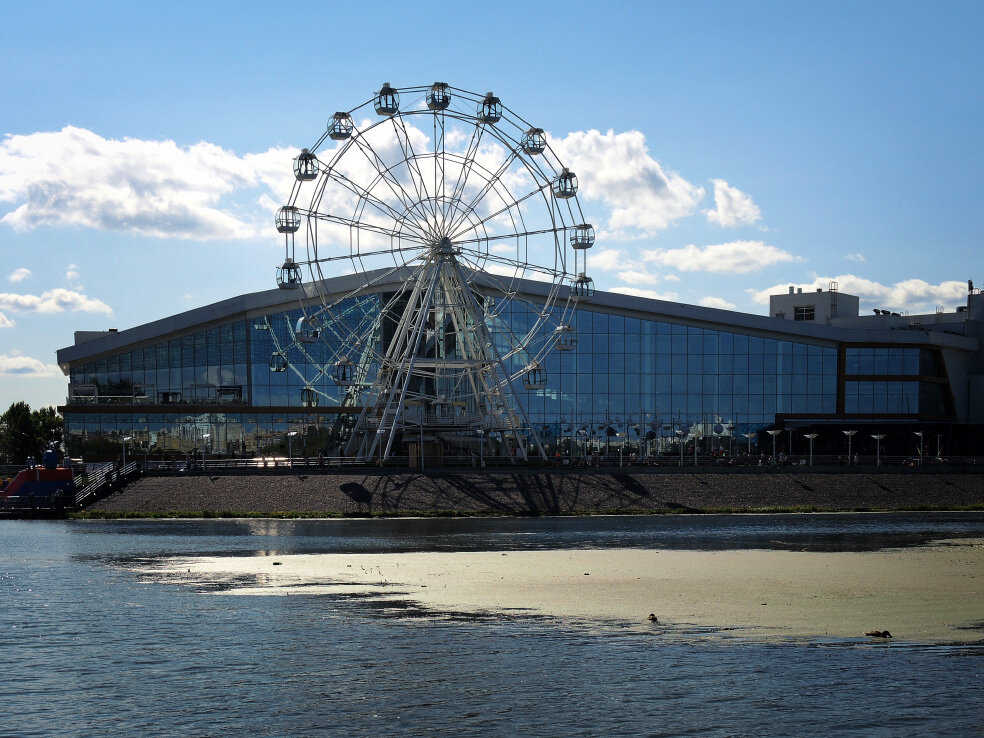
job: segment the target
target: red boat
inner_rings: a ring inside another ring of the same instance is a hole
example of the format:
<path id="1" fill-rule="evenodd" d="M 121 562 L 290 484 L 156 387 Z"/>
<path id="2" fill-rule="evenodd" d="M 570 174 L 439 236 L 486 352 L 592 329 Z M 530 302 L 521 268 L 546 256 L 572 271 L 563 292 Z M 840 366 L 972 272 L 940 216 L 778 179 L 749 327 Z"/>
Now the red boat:
<path id="1" fill-rule="evenodd" d="M 44 455 L 41 465 L 33 465 L 20 471 L 14 478 L 0 483 L 0 509 L 59 509 L 74 502 L 76 488 L 72 468 L 60 466 L 57 452 L 49 450 Z"/>

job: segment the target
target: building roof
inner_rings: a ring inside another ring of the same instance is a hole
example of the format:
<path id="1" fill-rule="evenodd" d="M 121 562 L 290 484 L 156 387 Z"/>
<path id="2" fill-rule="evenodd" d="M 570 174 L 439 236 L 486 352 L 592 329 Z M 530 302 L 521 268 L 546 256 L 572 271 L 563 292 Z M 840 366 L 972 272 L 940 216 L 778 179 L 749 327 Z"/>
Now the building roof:
<path id="1" fill-rule="evenodd" d="M 765 316 L 608 292 L 598 291 L 591 300 L 579 303 L 579 309 L 611 312 L 649 320 L 662 320 L 705 328 L 744 333 L 782 340 L 804 340 L 832 345 L 842 342 L 872 343 L 929 344 L 968 351 L 978 351 L 978 339 L 923 329 L 850 328 L 772 318 Z M 134 346 L 158 342 L 164 338 L 223 323 L 237 316 L 250 317 L 298 307 L 301 300 L 318 300 L 319 291 L 311 284 L 306 284 L 299 290 L 272 289 L 231 298 L 120 331 L 76 333 L 76 344 L 57 350 L 57 363 L 67 375 L 71 364 L 87 361 Z M 335 276 L 322 281 L 322 292 L 338 296 L 370 285 L 373 291 L 384 290 L 387 286 L 402 283 L 407 275 L 403 270 L 377 270 L 369 273 Z M 547 297 L 551 284 L 524 279 L 517 281 L 520 293 L 533 299 Z"/>

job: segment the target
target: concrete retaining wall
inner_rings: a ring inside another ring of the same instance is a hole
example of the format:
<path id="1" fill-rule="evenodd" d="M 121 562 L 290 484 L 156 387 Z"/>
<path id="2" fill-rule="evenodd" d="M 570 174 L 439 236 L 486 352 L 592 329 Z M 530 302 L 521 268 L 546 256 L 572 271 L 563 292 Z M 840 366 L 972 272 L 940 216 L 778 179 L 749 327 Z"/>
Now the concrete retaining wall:
<path id="1" fill-rule="evenodd" d="M 721 473 L 594 470 L 590 471 L 453 473 L 265 473 L 210 475 L 147 476 L 89 508 L 93 511 L 147 513 L 182 511 L 331 514 L 390 514 L 451 511 L 498 514 L 555 514 L 625 510 L 660 512 L 731 508 L 739 510 L 803 507 L 843 510 L 868 509 L 894 509 L 917 506 L 958 507 L 984 503 L 984 473 L 888 473 L 831 473 L 770 470 L 765 473 L 733 471 Z"/>

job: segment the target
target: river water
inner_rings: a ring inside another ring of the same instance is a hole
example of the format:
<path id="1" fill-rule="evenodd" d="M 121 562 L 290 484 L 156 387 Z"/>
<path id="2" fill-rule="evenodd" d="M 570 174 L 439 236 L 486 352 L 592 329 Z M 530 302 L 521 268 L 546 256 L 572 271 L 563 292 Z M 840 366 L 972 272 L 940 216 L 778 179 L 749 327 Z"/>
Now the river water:
<path id="1" fill-rule="evenodd" d="M 635 628 L 570 626 L 543 618 L 446 615 L 339 596 L 239 596 L 161 582 L 134 567 L 175 555 L 498 550 L 578 548 L 774 549 L 825 551 L 862 551 L 922 545 L 939 538 L 984 537 L 984 513 L 606 517 L 598 518 L 285 521 L 260 520 L 144 521 L 0 521 L 0 736 L 35 736 L 608 735 L 982 735 L 984 646 L 826 641 L 807 643 L 762 643 L 708 637 L 700 633 L 643 633 Z"/>

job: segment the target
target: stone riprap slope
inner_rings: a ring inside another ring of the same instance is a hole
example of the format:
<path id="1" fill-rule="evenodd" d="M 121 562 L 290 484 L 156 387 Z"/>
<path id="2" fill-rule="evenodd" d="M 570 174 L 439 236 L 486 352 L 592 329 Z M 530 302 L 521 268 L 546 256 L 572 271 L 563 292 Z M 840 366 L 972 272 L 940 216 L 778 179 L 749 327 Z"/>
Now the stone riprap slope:
<path id="1" fill-rule="evenodd" d="M 960 507 L 984 503 L 984 473 L 828 473 L 789 471 L 706 473 L 679 473 L 596 470 L 589 471 L 453 473 L 365 472 L 334 473 L 260 472 L 251 474 L 148 476 L 128 485 L 125 489 L 91 506 L 88 510 L 115 513 L 211 512 L 333 514 L 351 515 L 452 512 L 502 514 L 559 514 L 581 512 L 626 511 L 674 512 L 728 508 L 738 510 L 808 507 L 837 510 L 906 508 L 915 506 Z"/>

